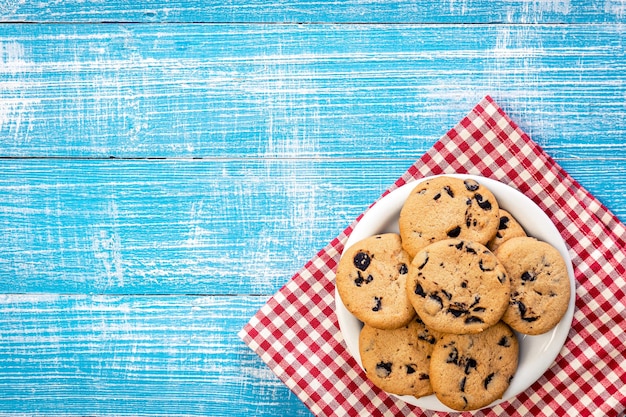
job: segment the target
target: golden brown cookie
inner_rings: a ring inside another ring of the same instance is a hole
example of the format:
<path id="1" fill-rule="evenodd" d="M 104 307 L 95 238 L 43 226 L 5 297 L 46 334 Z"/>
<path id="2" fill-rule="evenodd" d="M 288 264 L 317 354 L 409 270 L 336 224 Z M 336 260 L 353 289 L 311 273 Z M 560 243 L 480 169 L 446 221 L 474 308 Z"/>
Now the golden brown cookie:
<path id="1" fill-rule="evenodd" d="M 481 408 L 500 398 L 509 386 L 518 365 L 519 343 L 513 331 L 502 321 L 480 333 L 464 335 L 443 335 L 437 342 L 432 352 L 430 366 L 430 374 L 431 384 L 437 397 L 443 404 L 456 410 L 473 410 Z"/>
<path id="2" fill-rule="evenodd" d="M 437 241 L 450 238 L 456 238 L 474 241 L 485 244 L 495 236 L 499 222 L 499 207 L 495 197 L 486 187 L 471 179 L 462 179 L 446 176 L 432 178 L 417 185 L 410 193 L 401 210 L 398 223 L 403 246 L 411 258 L 424 247 Z"/>
<path id="3" fill-rule="evenodd" d="M 439 334 L 426 328 L 417 317 L 407 325 L 398 329 L 388 330 L 377 329 L 366 325 L 362 329 L 359 339 L 359 348 L 362 362 L 368 378 L 377 386 L 387 392 L 402 395 L 412 395 L 416 397 L 421 397 L 432 393 L 429 377 L 429 368 L 430 356 Z"/>
<path id="4" fill-rule="evenodd" d="M 535 335 L 545 333 L 557 325 L 567 310 L 570 296 L 570 282 L 565 262 L 558 250 L 549 244 L 530 237 L 518 237 L 506 241 L 496 250 L 495 254 L 505 267 L 510 278 L 511 284 L 511 292 L 509 306 L 504 315 L 503 320 L 518 332 L 531 335 Z"/>
<path id="5" fill-rule="evenodd" d="M 393 329 L 406 325 L 416 315 L 406 293 L 406 280 L 410 260 L 407 253 L 402 248 L 399 235 L 392 233 L 387 233 L 366 238 L 346 249 L 341 258 L 337 269 L 336 284 L 339 294 L 347 310 L 364 323 L 380 329 Z"/>
<path id="6" fill-rule="evenodd" d="M 479 243 L 456 239 L 447 239 L 432 244 L 422 249 L 414 258 L 409 268 L 409 275 L 407 279 L 407 294 L 418 315 L 428 327 L 440 332 L 462 334 L 480 332 L 498 322 L 507 309 L 510 293 L 510 283 L 505 270 L 493 253 Z"/>

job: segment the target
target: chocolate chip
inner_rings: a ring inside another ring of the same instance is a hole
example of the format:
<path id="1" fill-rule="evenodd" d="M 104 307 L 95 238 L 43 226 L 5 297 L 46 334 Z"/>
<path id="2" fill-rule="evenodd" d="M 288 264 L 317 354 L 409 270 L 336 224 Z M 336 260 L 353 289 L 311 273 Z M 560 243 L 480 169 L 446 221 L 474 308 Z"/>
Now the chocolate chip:
<path id="1" fill-rule="evenodd" d="M 418 335 L 418 339 L 426 342 L 430 344 L 435 344 L 436 342 L 436 340 L 434 336 L 426 333 L 422 333 Z"/>
<path id="2" fill-rule="evenodd" d="M 433 198 L 433 200 L 437 201 L 441 196 L 440 192 L 439 194 L 438 192 Z"/>
<path id="3" fill-rule="evenodd" d="M 408 273 L 408 268 L 406 264 L 402 263 L 399 267 L 399 273 L 402 275 L 404 275 Z"/>
<path id="4" fill-rule="evenodd" d="M 466 179 L 465 181 L 464 179 L 464 184 L 467 190 L 471 192 L 477 191 L 480 186 L 476 181 L 470 179 Z"/>
<path id="5" fill-rule="evenodd" d="M 509 338 L 507 336 L 503 336 L 498 343 L 499 346 L 508 347 L 510 347 L 511 346 Z"/>
<path id="6" fill-rule="evenodd" d="M 450 308 L 449 309 L 448 307 L 447 312 L 458 318 L 459 317 L 463 315 L 468 314 L 468 311 L 466 310 Z"/>
<path id="7" fill-rule="evenodd" d="M 522 273 L 521 277 L 522 281 L 532 282 L 536 280 L 536 276 L 533 272 L 529 271 L 526 271 Z"/>
<path id="8" fill-rule="evenodd" d="M 455 347 L 451 347 L 453 348 L 451 349 L 447 359 L 446 358 L 446 363 L 452 363 L 456 365 L 458 365 L 458 351 Z"/>
<path id="9" fill-rule="evenodd" d="M 467 228 L 471 227 L 472 223 L 472 216 L 470 212 L 469 214 L 469 209 L 468 209 L 465 214 L 465 224 Z"/>
<path id="10" fill-rule="evenodd" d="M 524 303 L 520 301 L 515 302 L 517 305 L 520 313 L 521 319 L 527 322 L 533 322 L 539 319 L 537 318 L 539 317 L 532 317 L 526 316 L 527 312 L 527 309 Z"/>
<path id="11" fill-rule="evenodd" d="M 448 186 L 444 186 L 443 188 L 446 193 L 452 198 L 454 198 L 454 194 L 450 187 Z"/>
<path id="12" fill-rule="evenodd" d="M 353 260 L 354 266 L 358 269 L 362 271 L 364 271 L 369 267 L 371 260 L 370 256 L 367 253 L 363 252 L 358 252 L 355 256 Z"/>
<path id="13" fill-rule="evenodd" d="M 377 312 L 381 310 L 381 303 L 382 297 L 374 297 L 375 305 L 372 309 L 372 311 Z"/>
<path id="14" fill-rule="evenodd" d="M 429 375 L 424 373 L 420 373 L 419 378 L 419 380 L 429 380 Z"/>
<path id="15" fill-rule="evenodd" d="M 392 363 L 390 362 L 379 362 L 376 366 L 376 373 L 378 377 L 383 378 L 387 377 L 391 374 L 392 370 Z"/>
<path id="16" fill-rule="evenodd" d="M 476 307 L 471 310 L 474 312 L 485 312 L 486 310 L 485 308 L 481 307 Z"/>
<path id="17" fill-rule="evenodd" d="M 450 300 L 451 300 L 452 296 L 452 294 L 451 294 L 445 290 L 442 290 L 442 292 L 447 299 Z"/>
<path id="18" fill-rule="evenodd" d="M 498 230 L 504 230 L 508 228 L 508 224 L 510 220 L 508 217 L 509 216 L 501 216 L 499 220 L 499 223 Z"/>
<path id="19" fill-rule="evenodd" d="M 463 288 L 467 288 L 468 284 L 468 282 L 467 281 L 463 281 L 461 284 L 462 289 Z"/>
<path id="20" fill-rule="evenodd" d="M 464 373 L 468 376 L 471 370 L 476 368 L 477 364 L 476 360 L 472 358 L 468 358 L 465 362 L 465 363 Z"/>
<path id="21" fill-rule="evenodd" d="M 481 271 L 486 272 L 493 271 L 494 269 L 494 267 L 486 266 L 484 265 L 483 260 L 484 259 L 479 259 L 479 267 Z"/>
<path id="22" fill-rule="evenodd" d="M 424 291 L 422 286 L 418 283 L 419 284 L 416 284 L 414 292 L 415 294 L 421 296 L 421 297 L 425 297 L 426 295 Z"/>
<path id="23" fill-rule="evenodd" d="M 418 270 L 422 270 L 428 262 L 429 258 L 428 253 L 427 251 L 425 254 L 425 256 L 421 264 L 418 266 Z"/>
<path id="24" fill-rule="evenodd" d="M 474 197 L 476 200 L 480 208 L 487 211 L 491 210 L 492 206 L 489 200 L 485 200 L 483 196 L 482 195 L 477 193 Z"/>
<path id="25" fill-rule="evenodd" d="M 503 285 L 506 280 L 506 275 L 502 273 L 499 273 L 497 276 L 498 281 Z"/>
<path id="26" fill-rule="evenodd" d="M 429 298 L 439 304 L 439 309 L 443 308 L 443 302 L 441 298 L 441 296 L 440 298 L 436 292 L 429 295 Z"/>
<path id="27" fill-rule="evenodd" d="M 480 317 L 474 316 L 468 316 L 464 321 L 465 324 L 484 323 L 484 322 Z"/>
<path id="28" fill-rule="evenodd" d="M 357 287 L 361 287 L 364 283 L 367 284 L 371 283 L 373 280 L 373 276 L 369 274 L 364 278 L 360 271 L 357 271 L 357 277 L 354 281 L 354 282 Z"/>
<path id="29" fill-rule="evenodd" d="M 406 372 L 408 375 L 416 372 L 415 367 L 414 369 L 413 365 L 406 365 Z"/>
<path id="30" fill-rule="evenodd" d="M 476 250 L 472 247 L 470 246 L 466 246 L 466 249 L 465 249 L 467 253 L 472 254 L 477 254 Z"/>
<path id="31" fill-rule="evenodd" d="M 461 392 L 465 392 L 466 377 L 463 377 L 459 385 L 459 389 Z"/>
<path id="32" fill-rule="evenodd" d="M 491 373 L 485 378 L 484 383 L 484 388 L 487 389 L 488 389 L 488 386 L 491 382 L 495 374 L 493 373 Z"/>
<path id="33" fill-rule="evenodd" d="M 461 250 L 463 247 L 464 243 L 465 242 L 461 241 L 459 243 L 455 245 L 456 249 Z"/>
<path id="34" fill-rule="evenodd" d="M 479 295 L 475 295 L 474 298 L 474 302 L 468 307 L 471 308 L 477 305 L 480 301 L 480 297 Z"/>
<path id="35" fill-rule="evenodd" d="M 447 236 L 451 238 L 455 238 L 459 236 L 461 231 L 461 227 L 459 226 L 457 226 L 447 232 Z"/>

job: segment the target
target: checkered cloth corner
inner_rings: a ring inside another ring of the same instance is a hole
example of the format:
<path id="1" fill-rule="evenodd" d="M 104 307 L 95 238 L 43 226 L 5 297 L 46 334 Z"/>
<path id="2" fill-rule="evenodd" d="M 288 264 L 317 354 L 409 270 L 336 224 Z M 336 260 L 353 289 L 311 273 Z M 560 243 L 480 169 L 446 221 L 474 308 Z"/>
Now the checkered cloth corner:
<path id="1" fill-rule="evenodd" d="M 604 206 L 567 173 L 517 126 L 489 96 L 482 101 L 399 178 L 383 195 L 411 180 L 431 175 L 450 173 L 468 173 L 492 178 L 513 186 L 529 197 L 545 211 L 557 227 L 568 245 L 577 283 L 575 316 L 566 342 L 555 362 L 537 382 L 510 401 L 472 414 L 479 416 L 529 415 L 616 416 L 626 405 L 626 227 Z M 238 335 L 306 405 L 316 415 L 325 416 L 428 415 L 445 415 L 411 406 L 383 392 L 367 381 L 363 372 L 345 348 L 334 310 L 334 271 L 346 241 L 361 216 L 311 260 L 252 317 Z"/>

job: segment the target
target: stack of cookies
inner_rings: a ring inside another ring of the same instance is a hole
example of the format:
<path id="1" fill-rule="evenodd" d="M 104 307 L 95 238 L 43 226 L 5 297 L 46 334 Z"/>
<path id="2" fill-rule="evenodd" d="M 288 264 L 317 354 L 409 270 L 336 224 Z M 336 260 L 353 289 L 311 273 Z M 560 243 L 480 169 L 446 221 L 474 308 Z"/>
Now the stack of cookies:
<path id="1" fill-rule="evenodd" d="M 495 196 L 483 185 L 472 179 L 441 176 L 419 183 L 406 199 L 399 217 L 399 234 L 389 233 L 369 237 L 346 249 L 338 266 L 336 281 L 337 289 L 346 308 L 364 324 L 359 340 L 359 349 L 366 375 L 376 386 L 390 393 L 420 397 L 434 393 L 442 403 L 453 409 L 468 410 L 481 408 L 502 397 L 517 369 L 519 346 L 515 332 L 532 335 L 544 333 L 553 328 L 566 312 L 570 295 L 570 285 L 565 262 L 558 251 L 550 245 L 527 236 L 522 226 L 506 211 L 500 208 Z"/>

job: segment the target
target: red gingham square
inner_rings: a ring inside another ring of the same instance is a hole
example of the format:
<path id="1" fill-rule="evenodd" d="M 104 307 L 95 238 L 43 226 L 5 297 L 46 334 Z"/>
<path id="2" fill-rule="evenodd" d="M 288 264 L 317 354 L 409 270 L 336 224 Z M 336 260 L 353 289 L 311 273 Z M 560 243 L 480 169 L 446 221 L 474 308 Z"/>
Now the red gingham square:
<path id="1" fill-rule="evenodd" d="M 515 124 L 490 97 L 485 97 L 480 103 L 401 176 L 383 195 L 413 179 L 444 173 L 469 173 L 493 178 L 517 188 L 540 206 L 557 226 L 568 246 L 573 263 L 577 285 L 575 314 L 568 339 L 552 367 L 531 387 L 510 401 L 472 414 L 479 416 L 569 415 L 574 416 L 617 416 L 626 406 L 626 228 L 614 215 L 568 174 Z M 334 271 L 348 237 L 360 216 L 312 259 L 252 317 L 238 335 L 314 413 L 319 416 L 444 415 L 409 405 L 386 394 L 372 385 L 345 348 L 334 311 Z"/>

